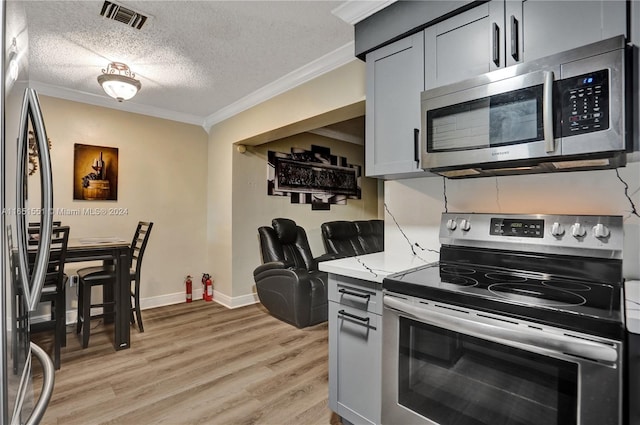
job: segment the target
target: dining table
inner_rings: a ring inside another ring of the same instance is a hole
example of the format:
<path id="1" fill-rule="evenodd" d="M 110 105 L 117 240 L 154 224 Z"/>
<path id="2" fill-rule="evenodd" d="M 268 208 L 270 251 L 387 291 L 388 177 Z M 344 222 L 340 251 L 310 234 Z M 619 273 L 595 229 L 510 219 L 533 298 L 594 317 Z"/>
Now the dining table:
<path id="1" fill-rule="evenodd" d="M 114 300 L 116 305 L 114 322 L 114 345 L 116 350 L 128 349 L 130 345 L 130 317 L 131 313 L 130 292 L 130 266 L 131 262 L 130 243 L 124 239 L 116 237 L 90 237 L 86 238 L 69 238 L 65 263 L 72 263 L 92 261 L 100 261 L 114 265 L 116 274 L 116 281 L 112 292 L 109 285 L 105 285 L 104 297 Z"/>

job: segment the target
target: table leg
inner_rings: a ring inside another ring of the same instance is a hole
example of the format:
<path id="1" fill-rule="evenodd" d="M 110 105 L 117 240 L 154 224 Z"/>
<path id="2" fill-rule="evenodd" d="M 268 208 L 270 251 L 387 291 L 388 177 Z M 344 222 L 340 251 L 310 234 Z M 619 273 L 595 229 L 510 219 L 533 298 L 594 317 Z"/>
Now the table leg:
<path id="1" fill-rule="evenodd" d="M 114 309 L 114 305 L 109 303 L 116 301 L 114 291 L 115 293 L 115 289 L 110 285 L 102 285 L 102 291 L 103 301 L 106 305 L 104 307 L 104 323 L 106 324 L 113 323 L 115 319 L 113 313 Z"/>
<path id="2" fill-rule="evenodd" d="M 115 292 L 116 303 L 115 346 L 116 350 L 126 349 L 130 347 L 130 296 L 129 253 L 128 249 L 118 250 L 116 258 L 116 272 L 117 278 Z"/>

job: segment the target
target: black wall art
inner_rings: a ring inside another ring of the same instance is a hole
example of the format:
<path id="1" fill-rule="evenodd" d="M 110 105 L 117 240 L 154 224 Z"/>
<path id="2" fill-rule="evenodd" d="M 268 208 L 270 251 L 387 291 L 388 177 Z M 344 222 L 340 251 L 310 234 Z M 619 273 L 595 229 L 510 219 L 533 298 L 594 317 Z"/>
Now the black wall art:
<path id="1" fill-rule="evenodd" d="M 346 204 L 347 199 L 361 199 L 361 166 L 348 163 L 346 158 L 330 154 L 329 148 L 312 145 L 311 151 L 298 148 L 291 148 L 291 153 L 284 153 L 268 151 L 268 195 L 275 196 L 289 196 L 292 203 L 311 204 L 313 210 L 329 210 L 331 204 Z"/>

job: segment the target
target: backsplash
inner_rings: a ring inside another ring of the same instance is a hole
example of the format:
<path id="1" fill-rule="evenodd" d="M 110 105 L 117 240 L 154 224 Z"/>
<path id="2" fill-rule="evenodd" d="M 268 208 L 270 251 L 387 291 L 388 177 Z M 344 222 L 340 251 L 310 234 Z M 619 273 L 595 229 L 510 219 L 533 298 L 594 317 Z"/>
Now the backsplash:
<path id="1" fill-rule="evenodd" d="M 628 186 L 625 193 L 625 185 L 618 177 L 615 170 L 592 171 L 450 180 L 435 177 L 389 181 L 385 181 L 385 251 L 402 251 L 429 261 L 436 261 L 438 257 L 440 215 L 446 210 L 450 212 L 556 214 L 622 215 L 624 219 L 625 240 L 624 257 L 624 274 L 627 279 L 640 279 L 640 217 L 633 214 L 633 205 L 640 206 L 640 163 L 632 163 L 618 170 L 619 176 Z"/>

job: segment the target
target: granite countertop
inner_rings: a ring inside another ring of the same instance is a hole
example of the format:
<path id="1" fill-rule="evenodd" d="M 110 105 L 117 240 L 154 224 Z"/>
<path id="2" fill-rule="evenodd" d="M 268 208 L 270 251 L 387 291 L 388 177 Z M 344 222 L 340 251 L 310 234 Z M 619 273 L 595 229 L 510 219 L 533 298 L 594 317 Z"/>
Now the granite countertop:
<path id="1" fill-rule="evenodd" d="M 640 334 L 640 281 L 636 280 L 627 280 L 625 283 L 625 301 L 626 317 L 627 321 L 626 324 L 629 331 L 635 334 Z"/>
<path id="2" fill-rule="evenodd" d="M 319 269 L 329 273 L 381 283 L 385 277 L 391 274 L 405 270 L 428 264 L 424 259 L 412 255 L 393 253 L 383 251 L 376 253 L 327 261 L 319 263 Z"/>

